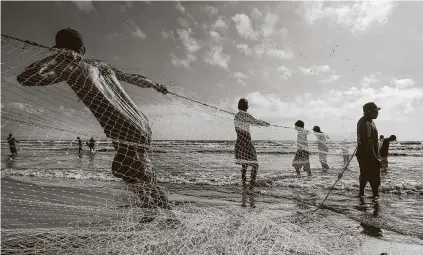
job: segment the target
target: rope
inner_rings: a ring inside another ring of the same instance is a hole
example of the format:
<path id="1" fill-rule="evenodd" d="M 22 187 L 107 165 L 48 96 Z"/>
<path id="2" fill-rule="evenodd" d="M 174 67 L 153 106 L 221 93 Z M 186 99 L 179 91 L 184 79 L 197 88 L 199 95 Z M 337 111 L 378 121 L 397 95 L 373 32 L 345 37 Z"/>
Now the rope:
<path id="1" fill-rule="evenodd" d="M 224 110 L 208 104 L 201 102 L 197 100 L 186 97 L 169 91 L 168 94 L 199 104 L 225 113 L 232 115 L 235 115 L 235 113 Z M 20 39 L 18 38 L 3 34 L 1 34 L 3 38 L 11 39 L 22 42 L 26 44 L 48 49 L 53 50 L 53 49 L 54 48 L 43 45 L 37 43 L 32 41 Z M 283 126 L 279 125 L 271 124 L 270 126 L 274 127 L 290 129 L 294 129 L 295 128 Z"/>
<path id="2" fill-rule="evenodd" d="M 344 168 L 341 174 L 341 177 L 337 179 L 324 199 L 316 209 L 311 212 L 315 212 L 319 209 L 320 209 L 323 204 L 329 196 L 331 192 L 339 180 L 342 178 L 343 174 L 347 168 L 350 163 L 356 152 L 358 147 L 356 147 L 353 153 L 348 162 Z"/>

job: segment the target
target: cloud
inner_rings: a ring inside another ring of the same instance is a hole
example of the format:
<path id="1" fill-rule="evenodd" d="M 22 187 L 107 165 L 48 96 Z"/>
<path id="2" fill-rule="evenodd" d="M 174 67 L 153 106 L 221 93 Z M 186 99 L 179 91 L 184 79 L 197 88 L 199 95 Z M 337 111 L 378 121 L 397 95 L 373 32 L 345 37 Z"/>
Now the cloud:
<path id="1" fill-rule="evenodd" d="M 225 70 L 229 72 L 228 63 L 230 60 L 230 56 L 223 53 L 223 47 L 219 45 L 214 45 L 216 46 L 212 46 L 210 50 L 206 52 L 204 59 L 205 62 L 211 65 L 220 67 Z"/>
<path id="2" fill-rule="evenodd" d="M 247 86 L 247 84 L 244 80 L 248 79 L 248 76 L 242 72 L 236 72 L 232 74 L 234 75 L 232 76 L 236 79 L 236 83 L 237 82 L 244 86 Z"/>
<path id="3" fill-rule="evenodd" d="M 393 78 L 391 81 L 391 83 L 395 85 L 396 87 L 400 89 L 412 87 L 416 84 L 415 83 L 412 79 L 397 79 Z"/>
<path id="4" fill-rule="evenodd" d="M 219 42 L 223 39 L 218 32 L 211 30 L 210 29 L 209 34 L 213 39 L 214 40 L 217 42 Z"/>
<path id="5" fill-rule="evenodd" d="M 251 56 L 252 54 L 252 49 L 246 44 L 237 44 L 236 46 L 238 50 L 239 51 L 244 54 L 248 56 Z"/>
<path id="6" fill-rule="evenodd" d="M 183 14 L 185 14 L 186 11 L 184 6 L 178 1 L 177 2 L 175 8 Z"/>
<path id="7" fill-rule="evenodd" d="M 265 41 L 255 46 L 255 51 L 257 55 L 261 57 L 264 53 L 265 54 L 269 57 L 274 57 L 286 60 L 291 59 L 292 59 L 293 55 L 293 53 L 289 50 L 283 50 L 276 48 L 276 43 L 272 41 L 268 40 L 270 41 Z"/>
<path id="8" fill-rule="evenodd" d="M 131 9 L 133 7 L 132 2 L 128 1 L 124 1 L 124 4 L 122 5 L 120 5 L 120 10 L 121 12 L 125 12 L 127 8 L 128 9 Z"/>
<path id="9" fill-rule="evenodd" d="M 357 120 L 362 114 L 362 107 L 366 102 L 373 101 L 382 107 L 384 113 L 379 116 L 379 121 L 400 120 L 407 120 L 407 115 L 414 112 L 422 106 L 423 94 L 423 89 L 414 87 L 401 88 L 401 85 L 394 86 L 385 86 L 379 89 L 367 88 L 363 87 L 359 89 L 357 87 L 353 87 L 347 90 L 337 90 L 333 89 L 322 93 L 319 95 L 313 95 L 309 93 L 296 96 L 293 100 L 289 101 L 283 99 L 274 94 L 263 94 L 257 91 L 249 94 L 246 96 L 251 106 L 249 111 L 258 118 L 268 120 L 272 122 L 279 122 L 285 119 L 293 119 L 304 118 L 315 123 L 325 122 L 328 129 L 332 128 L 332 132 L 339 132 L 339 120 L 352 119 Z"/>
<path id="10" fill-rule="evenodd" d="M 175 54 L 171 53 L 171 56 L 172 64 L 177 67 L 183 67 L 187 69 L 191 69 L 191 63 L 195 62 L 196 60 L 196 59 L 195 55 L 191 54 L 187 54 L 186 57 L 187 58 L 182 59 L 178 58 Z"/>
<path id="11" fill-rule="evenodd" d="M 360 82 L 363 87 L 369 87 L 371 84 L 376 83 L 379 81 L 374 74 L 369 75 L 371 76 L 367 76 L 362 79 L 361 82 Z"/>
<path id="12" fill-rule="evenodd" d="M 192 34 L 192 30 L 189 28 L 187 29 L 177 29 L 177 33 L 185 48 L 188 53 L 194 53 L 198 52 L 201 48 L 200 44 L 197 41 L 197 40 L 190 36 Z"/>
<path id="13" fill-rule="evenodd" d="M 300 66 L 299 68 L 301 72 L 305 75 L 319 75 L 322 73 L 326 73 L 331 71 L 331 68 L 327 65 L 320 66 L 316 65 L 314 65 L 308 68 L 305 68 Z"/>
<path id="14" fill-rule="evenodd" d="M 13 110 L 22 111 L 29 114 L 40 114 L 44 113 L 44 108 L 42 107 L 35 107 L 27 103 L 17 102 L 12 102 L 7 104 L 4 106 L 3 104 L 4 109 L 7 110 Z"/>
<path id="15" fill-rule="evenodd" d="M 203 11 L 207 13 L 207 15 L 211 17 L 214 16 L 218 15 L 219 12 L 217 8 L 213 6 L 209 5 L 206 5 L 203 9 Z"/>
<path id="16" fill-rule="evenodd" d="M 327 19 L 341 25 L 345 25 L 351 27 L 353 32 L 360 31 L 364 31 L 370 27 L 374 23 L 378 23 L 382 25 L 386 23 L 390 14 L 394 7 L 394 3 L 390 1 L 362 1 L 351 4 L 347 3 L 337 4 L 337 6 L 324 6 L 323 2 L 318 1 L 305 2 L 303 7 L 305 11 L 305 17 L 308 23 L 312 24 L 321 19 Z"/>
<path id="17" fill-rule="evenodd" d="M 340 75 L 336 74 L 336 70 L 332 70 L 328 65 L 323 65 L 321 66 L 317 65 L 313 65 L 312 67 L 306 68 L 300 66 L 299 68 L 301 72 L 305 75 L 310 76 L 316 76 L 325 75 L 327 74 L 326 78 L 320 79 L 319 82 L 328 84 L 340 79 Z"/>
<path id="18" fill-rule="evenodd" d="M 261 19 L 263 16 L 261 12 L 256 8 L 254 8 L 251 12 L 251 16 L 256 19 Z"/>
<path id="19" fill-rule="evenodd" d="M 183 27 L 185 28 L 189 28 L 189 24 L 186 18 L 182 17 L 179 17 L 178 20 L 178 24 Z"/>
<path id="20" fill-rule="evenodd" d="M 129 19 L 124 23 L 127 28 L 130 32 L 131 35 L 135 37 L 139 38 L 143 40 L 145 40 L 147 36 L 141 29 L 141 28 L 137 26 L 137 25 L 133 20 Z"/>
<path id="21" fill-rule="evenodd" d="M 253 29 L 252 26 L 250 18 L 247 15 L 243 14 L 237 14 L 231 18 L 234 22 L 236 26 L 237 31 L 239 35 L 247 39 L 256 40 L 258 40 L 260 36 L 258 32 Z"/>
<path id="22" fill-rule="evenodd" d="M 227 29 L 228 27 L 227 23 L 223 20 L 223 17 L 222 16 L 220 17 L 216 20 L 216 22 L 211 26 L 215 29 Z"/>
<path id="23" fill-rule="evenodd" d="M 340 76 L 341 75 L 334 74 L 329 75 L 327 78 L 325 78 L 320 80 L 321 83 L 331 83 L 337 80 L 339 80 Z"/>
<path id="24" fill-rule="evenodd" d="M 268 12 L 265 17 L 265 21 L 264 23 L 261 27 L 263 36 L 265 37 L 269 37 L 269 36 L 274 34 L 275 33 L 274 29 L 276 24 L 279 19 L 277 15 L 272 13 Z"/>
<path id="25" fill-rule="evenodd" d="M 162 31 L 161 33 L 162 39 L 165 39 L 163 40 L 170 38 L 171 38 L 175 41 L 176 39 L 173 31 L 169 31 L 169 32 Z"/>
<path id="26" fill-rule="evenodd" d="M 73 2 L 79 10 L 83 11 L 87 13 L 96 12 L 96 8 L 94 7 L 92 2 L 90 1 L 73 1 Z"/>
<path id="27" fill-rule="evenodd" d="M 283 79 L 287 80 L 292 77 L 292 71 L 284 66 L 279 66 L 281 67 L 278 67 L 276 71 L 277 71 L 277 72 Z"/>

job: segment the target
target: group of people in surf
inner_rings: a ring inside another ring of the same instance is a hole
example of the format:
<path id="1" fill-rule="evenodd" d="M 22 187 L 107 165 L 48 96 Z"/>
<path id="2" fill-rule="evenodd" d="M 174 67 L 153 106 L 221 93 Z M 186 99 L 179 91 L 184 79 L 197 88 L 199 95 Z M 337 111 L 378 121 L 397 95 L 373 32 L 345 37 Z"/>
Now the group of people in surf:
<path id="1" fill-rule="evenodd" d="M 171 207 L 163 188 L 158 185 L 156 176 L 147 153 L 151 145 L 151 130 L 148 120 L 124 90 L 119 82 L 126 82 L 142 88 L 152 88 L 163 94 L 167 94 L 169 90 L 165 86 L 153 81 L 142 75 L 123 72 L 99 60 L 92 60 L 83 58 L 86 50 L 82 37 L 79 32 L 71 28 L 66 28 L 57 32 L 55 39 L 55 53 L 28 66 L 17 78 L 18 82 L 24 86 L 46 86 L 62 82 L 67 83 L 77 96 L 93 114 L 103 128 L 106 136 L 112 140 L 116 152 L 111 168 L 113 175 L 124 180 L 133 192 L 138 195 L 143 206 L 157 209 L 161 208 L 170 213 Z M 358 147 L 356 155 L 360 165 L 360 195 L 364 195 L 364 187 L 368 180 L 372 187 L 374 195 L 378 196 L 378 187 L 380 183 L 379 171 L 381 162 L 377 146 L 377 130 L 372 120 L 377 118 L 379 108 L 373 103 L 368 103 L 363 107 L 364 115 L 358 123 L 357 129 Z M 252 167 L 250 188 L 254 188 L 259 165 L 256 153 L 249 130 L 250 125 L 269 126 L 268 122 L 257 120 L 247 112 L 249 102 L 245 99 L 240 99 L 238 106 L 239 111 L 235 116 L 234 120 L 237 139 L 235 146 L 235 163 L 241 165 L 242 186 L 246 188 L 246 172 L 248 167 Z M 308 131 L 304 130 L 304 121 L 297 121 L 294 126 L 298 133 L 297 137 L 298 149 L 292 164 L 298 175 L 302 168 L 311 175 L 307 142 Z M 328 149 L 324 142 L 328 138 L 317 126 L 313 128 L 319 142 L 319 157 L 323 168 L 328 169 L 327 158 Z M 144 220 L 146 222 L 154 219 L 154 215 Z"/>

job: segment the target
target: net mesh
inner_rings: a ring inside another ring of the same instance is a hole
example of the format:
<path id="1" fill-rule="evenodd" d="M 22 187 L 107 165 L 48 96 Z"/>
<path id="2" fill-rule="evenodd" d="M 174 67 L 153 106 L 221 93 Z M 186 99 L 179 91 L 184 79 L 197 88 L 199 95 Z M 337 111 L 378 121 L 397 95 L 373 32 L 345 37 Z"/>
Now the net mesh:
<path id="1" fill-rule="evenodd" d="M 362 244 L 355 232 L 345 229 L 342 236 L 321 242 L 321 233 L 336 233 L 346 226 L 345 222 L 334 227 L 329 215 L 293 214 L 284 212 L 311 209 L 322 195 L 313 202 L 304 200 L 304 208 L 296 208 L 288 195 L 278 198 L 289 198 L 290 204 L 267 210 L 244 210 L 237 205 L 256 207 L 255 202 L 260 194 L 251 190 L 276 184 L 297 175 L 312 174 L 315 169 L 333 170 L 337 173 L 345 166 L 355 146 L 355 134 L 330 134 L 307 130 L 298 125 L 273 125 L 257 119 L 245 111 L 231 114 L 236 109 L 231 102 L 214 108 L 195 100 L 199 95 L 173 84 L 166 88 L 155 82 L 164 78 L 139 75 L 139 70 L 123 71 L 97 60 L 90 60 L 70 51 L 48 49 L 27 44 L 2 36 L 1 108 L 2 136 L 11 135 L 2 141 L 2 252 L 25 254 L 267 254 L 323 254 L 353 251 Z M 289 155 L 289 161 L 268 162 L 269 155 Z M 216 127 L 230 128 L 233 132 L 221 134 L 218 142 L 214 136 Z M 282 168 L 287 170 L 275 176 L 274 172 Z M 172 115 L 179 117 L 171 122 L 167 117 Z M 164 140 L 161 134 L 165 134 L 169 140 Z M 223 192 L 227 198 L 219 197 Z M 156 133 L 159 139 L 153 140 Z"/>

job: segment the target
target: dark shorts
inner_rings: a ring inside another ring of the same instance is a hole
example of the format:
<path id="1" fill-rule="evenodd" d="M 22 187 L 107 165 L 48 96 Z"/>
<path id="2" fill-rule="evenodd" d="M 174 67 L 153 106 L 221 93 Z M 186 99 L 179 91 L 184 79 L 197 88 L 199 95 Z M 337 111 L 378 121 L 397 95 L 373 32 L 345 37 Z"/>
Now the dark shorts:
<path id="1" fill-rule="evenodd" d="M 365 181 L 366 181 L 370 182 L 372 186 L 380 186 L 380 165 L 372 160 L 370 160 L 365 157 L 357 157 L 358 165 L 359 163 L 360 173 L 360 180 L 364 182 Z"/>
<path id="2" fill-rule="evenodd" d="M 300 149 L 296 152 L 292 165 L 294 167 L 308 166 L 309 164 L 309 152 L 305 150 L 300 150 Z"/>
<path id="3" fill-rule="evenodd" d="M 17 151 L 16 147 L 10 147 L 10 151 L 12 154 L 16 154 L 17 152 Z"/>

